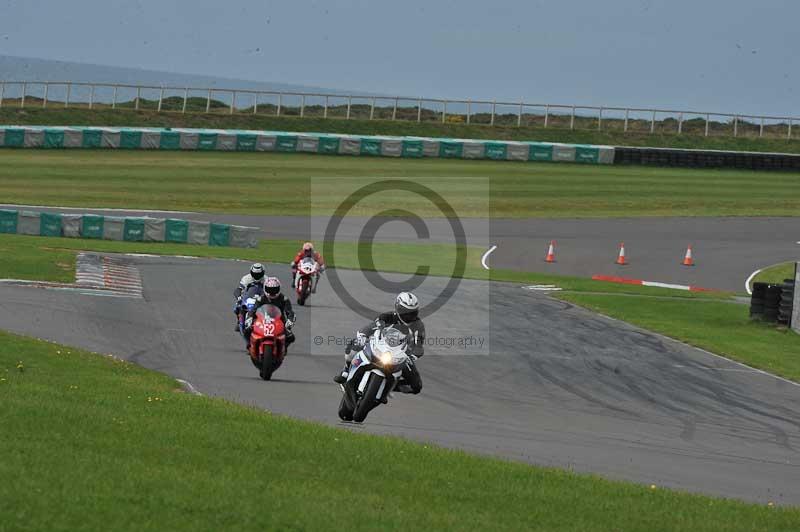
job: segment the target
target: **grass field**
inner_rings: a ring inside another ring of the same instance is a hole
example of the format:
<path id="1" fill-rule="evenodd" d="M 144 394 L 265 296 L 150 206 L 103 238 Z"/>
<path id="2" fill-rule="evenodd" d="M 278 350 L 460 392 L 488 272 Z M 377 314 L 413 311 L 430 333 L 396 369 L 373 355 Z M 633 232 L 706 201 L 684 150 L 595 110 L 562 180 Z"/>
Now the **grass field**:
<path id="1" fill-rule="evenodd" d="M 475 456 L 403 440 L 359 434 L 277 416 L 221 400 L 182 394 L 171 378 L 119 360 L 0 332 L 0 479 L 0 530 L 54 530 L 143 531 L 157 530 L 523 530 L 572 531 L 595 530 L 702 531 L 795 531 L 800 520 L 800 510 L 749 504 L 600 479 L 596 477 Z"/>
<path id="2" fill-rule="evenodd" d="M 800 335 L 774 326 L 750 320 L 748 306 L 726 302 L 671 300 L 660 298 L 598 294 L 562 293 L 556 297 L 601 313 L 645 328 L 744 363 L 751 366 L 800 382 Z"/>
<path id="3" fill-rule="evenodd" d="M 0 202 L 59 206 L 178 210 L 275 215 L 331 214 L 346 190 L 386 177 L 410 178 L 442 191 L 460 217 L 535 217 L 702 216 L 795 215 L 800 207 L 800 181 L 793 173 L 723 170 L 701 170 L 637 167 L 592 166 L 571 164 L 422 159 L 418 160 L 289 154 L 170 152 L 0 150 Z M 437 208 L 411 196 L 415 213 L 424 216 L 442 216 Z M 369 215 L 388 206 L 380 202 L 362 202 L 351 214 Z"/>
<path id="4" fill-rule="evenodd" d="M 452 123 L 399 121 L 351 119 L 352 120 L 268 116 L 248 114 L 227 115 L 227 108 L 221 114 L 197 114 L 157 113 L 150 110 L 70 109 L 56 108 L 43 110 L 31 106 L 22 110 L 11 108 L 8 102 L 0 111 L 0 124 L 116 126 L 187 127 L 299 131 L 324 131 L 334 133 L 423 136 L 458 138 L 525 140 L 629 146 L 673 147 L 682 148 L 800 153 L 800 142 L 796 139 L 774 138 L 732 137 L 732 131 L 727 135 L 704 137 L 701 129 L 689 134 L 688 122 L 684 134 L 649 134 L 644 132 L 598 131 L 594 125 L 582 130 L 534 127 L 471 125 Z"/>

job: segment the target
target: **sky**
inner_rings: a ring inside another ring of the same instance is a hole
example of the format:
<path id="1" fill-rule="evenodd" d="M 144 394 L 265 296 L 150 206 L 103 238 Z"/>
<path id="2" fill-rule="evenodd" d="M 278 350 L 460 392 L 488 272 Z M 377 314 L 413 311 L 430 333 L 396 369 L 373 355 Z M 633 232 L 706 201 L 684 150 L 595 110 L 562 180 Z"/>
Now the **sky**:
<path id="1" fill-rule="evenodd" d="M 329 0 L 239 1 L 91 0 L 72 2 L 33 0 L 0 0 L 0 54 L 297 84 L 394 95 L 638 107 L 793 116 L 800 116 L 800 42 L 797 38 L 800 2 L 789 0 L 609 0 L 437 1 Z"/>

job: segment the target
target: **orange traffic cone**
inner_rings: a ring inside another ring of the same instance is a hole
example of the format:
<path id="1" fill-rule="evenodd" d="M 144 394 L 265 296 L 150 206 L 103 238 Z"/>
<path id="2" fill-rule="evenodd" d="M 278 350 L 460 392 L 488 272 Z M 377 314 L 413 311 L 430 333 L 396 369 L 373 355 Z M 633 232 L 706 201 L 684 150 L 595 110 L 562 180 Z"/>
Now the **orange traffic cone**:
<path id="1" fill-rule="evenodd" d="M 690 244 L 687 248 L 686 252 L 685 257 L 682 263 L 685 266 L 692 266 L 694 265 L 692 253 L 692 248 Z"/>
<path id="2" fill-rule="evenodd" d="M 624 243 L 621 243 L 620 245 L 618 257 L 615 263 L 619 265 L 624 265 L 628 264 L 626 261 L 625 254 L 625 250 Z"/>
<path id="3" fill-rule="evenodd" d="M 545 262 L 551 263 L 555 262 L 555 258 L 554 249 L 555 241 L 551 240 L 545 260 Z"/>

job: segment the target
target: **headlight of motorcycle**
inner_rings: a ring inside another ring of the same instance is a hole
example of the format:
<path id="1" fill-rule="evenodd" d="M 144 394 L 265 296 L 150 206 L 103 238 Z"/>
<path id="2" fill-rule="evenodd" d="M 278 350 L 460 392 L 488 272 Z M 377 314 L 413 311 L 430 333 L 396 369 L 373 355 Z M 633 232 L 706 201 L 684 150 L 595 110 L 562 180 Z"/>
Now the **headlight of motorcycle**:
<path id="1" fill-rule="evenodd" d="M 380 361 L 383 366 L 390 366 L 392 363 L 393 359 L 392 354 L 388 352 L 385 352 L 380 355 L 379 359 Z"/>

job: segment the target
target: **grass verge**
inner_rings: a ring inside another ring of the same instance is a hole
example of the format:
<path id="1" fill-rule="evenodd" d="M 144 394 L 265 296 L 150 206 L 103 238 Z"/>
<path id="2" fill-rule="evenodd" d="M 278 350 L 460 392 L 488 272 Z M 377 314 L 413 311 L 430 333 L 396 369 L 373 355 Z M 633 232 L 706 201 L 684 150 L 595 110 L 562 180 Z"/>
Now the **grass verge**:
<path id="1" fill-rule="evenodd" d="M 512 140 L 536 140 L 556 142 L 659 147 L 800 153 L 800 144 L 796 139 L 747 137 L 741 134 L 736 139 L 732 135 L 704 137 L 700 128 L 692 135 L 686 123 L 683 135 L 667 134 L 651 134 L 633 131 L 623 132 L 617 120 L 617 131 L 596 131 L 596 122 L 590 129 L 574 130 L 556 128 L 472 125 L 450 123 L 351 119 L 352 120 L 268 116 L 246 113 L 229 115 L 227 106 L 218 114 L 196 114 L 158 113 L 150 110 L 100 109 L 38 109 L 34 108 L 14 109 L 8 105 L 0 110 L 0 124 L 113 126 L 186 127 L 273 130 L 389 135 Z M 615 121 L 603 120 L 606 125 Z"/>
<path id="2" fill-rule="evenodd" d="M 262 240 L 258 248 L 249 249 L 162 243 L 127 242 L 100 240 L 46 237 L 0 234 L 0 249 L 10 250 L 0 260 L 0 277 L 67 282 L 73 280 L 74 262 L 78 251 L 91 251 L 115 253 L 144 253 L 160 255 L 188 255 L 207 258 L 235 259 L 288 264 L 300 247 L 302 241 L 286 240 Z M 452 276 L 459 249 L 447 244 L 412 244 L 377 242 L 371 250 L 369 245 L 350 242 L 337 242 L 334 249 L 335 255 L 326 257 L 328 265 L 346 269 L 368 269 L 385 272 L 415 273 L 420 265 L 429 265 L 429 275 Z M 695 292 L 603 282 L 575 277 L 507 270 L 484 270 L 479 261 L 485 249 L 468 246 L 466 250 L 466 265 L 462 278 L 531 284 L 554 284 L 566 290 L 585 292 L 636 294 L 684 298 L 727 299 L 732 295 L 725 292 Z M 374 266 L 367 268 L 359 261 L 359 254 L 365 250 L 374 257 Z M 69 277 L 65 278 L 65 272 L 53 268 L 56 260 L 71 266 Z"/>
<path id="3" fill-rule="evenodd" d="M 706 301 L 701 304 L 693 301 L 656 299 L 648 297 L 570 293 L 560 293 L 556 297 L 595 311 L 665 335 L 760 369 L 800 382 L 800 336 L 788 330 L 750 320 L 748 306 L 723 302 Z"/>
<path id="4" fill-rule="evenodd" d="M 752 282 L 783 283 L 785 279 L 794 279 L 795 273 L 795 262 L 785 262 L 763 269 L 760 273 L 755 276 L 751 282 L 751 289 L 752 287 Z"/>
<path id="5" fill-rule="evenodd" d="M 182 394 L 171 378 L 119 360 L 0 332 L 0 457 L 0 502 L 0 527 L 16 530 L 261 530 L 602 530 L 795 531 L 800 518 L 799 509 L 766 507 L 681 493 L 470 455 L 397 439 L 359 434 L 277 416 L 221 400 Z"/>
<path id="6" fill-rule="evenodd" d="M 539 218 L 565 218 L 655 216 L 734 216 L 795 215 L 800 209 L 800 180 L 792 173 L 620 166 L 433 159 L 404 159 L 269 153 L 182 152 L 90 150 L 8 150 L 0 150 L 0 197 L 4 203 L 53 206 L 152 209 L 272 215 L 332 214 L 344 198 L 342 194 L 382 178 L 407 178 L 440 192 L 460 217 Z M 392 192 L 392 204 L 401 205 L 408 198 L 415 214 L 425 217 L 442 217 L 437 206 L 408 193 Z M 349 214 L 369 216 L 387 207 L 386 202 L 359 202 Z"/>

